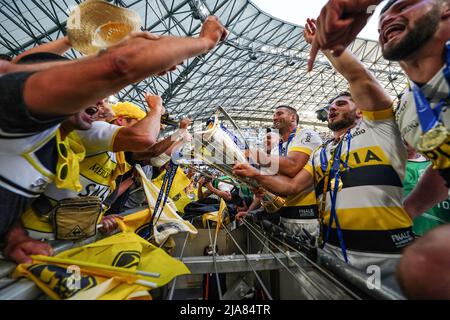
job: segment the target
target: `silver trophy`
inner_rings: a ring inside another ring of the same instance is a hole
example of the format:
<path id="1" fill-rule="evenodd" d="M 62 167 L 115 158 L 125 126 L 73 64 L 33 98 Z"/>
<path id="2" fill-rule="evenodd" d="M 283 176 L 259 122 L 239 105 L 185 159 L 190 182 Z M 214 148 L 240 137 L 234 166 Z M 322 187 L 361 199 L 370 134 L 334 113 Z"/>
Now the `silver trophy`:
<path id="1" fill-rule="evenodd" d="M 243 150 L 240 149 L 237 143 L 233 141 L 232 137 L 221 128 L 218 113 L 221 112 L 230 120 L 244 140 L 247 149 L 248 145 L 239 129 L 229 115 L 220 107 L 214 117 L 214 121 L 209 123 L 205 131 L 198 132 L 194 134 L 194 157 L 200 159 L 207 165 L 216 169 L 226 175 L 231 177 L 238 182 L 246 185 L 252 189 L 259 189 L 263 191 L 264 196 L 260 202 L 267 212 L 272 213 L 277 211 L 284 206 L 285 201 L 284 198 L 277 196 L 260 187 L 256 181 L 248 178 L 235 176 L 233 173 L 233 167 L 235 163 L 249 163 Z"/>

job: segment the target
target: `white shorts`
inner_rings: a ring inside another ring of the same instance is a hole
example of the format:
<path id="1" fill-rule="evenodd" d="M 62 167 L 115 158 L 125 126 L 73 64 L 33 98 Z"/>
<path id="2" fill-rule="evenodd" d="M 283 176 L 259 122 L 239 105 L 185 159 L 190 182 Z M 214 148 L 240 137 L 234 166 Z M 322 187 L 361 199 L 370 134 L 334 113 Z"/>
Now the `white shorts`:
<path id="1" fill-rule="evenodd" d="M 349 265 L 359 270 L 364 274 L 370 277 L 374 275 L 374 270 L 376 269 L 380 271 L 381 285 L 388 287 L 398 293 L 402 293 L 396 279 L 396 270 L 402 256 L 401 254 L 385 254 L 364 252 L 347 250 L 347 256 Z M 340 260 L 345 261 L 343 257 L 341 248 L 326 244 L 323 250 L 327 253 L 339 258 Z"/>
<path id="2" fill-rule="evenodd" d="M 318 236 L 320 231 L 320 227 L 319 222 L 317 219 L 289 219 L 282 217 L 280 217 L 280 224 L 290 233 L 295 235 L 299 235 L 301 234 L 301 230 L 304 229 L 310 233 L 313 236 L 317 238 Z"/>

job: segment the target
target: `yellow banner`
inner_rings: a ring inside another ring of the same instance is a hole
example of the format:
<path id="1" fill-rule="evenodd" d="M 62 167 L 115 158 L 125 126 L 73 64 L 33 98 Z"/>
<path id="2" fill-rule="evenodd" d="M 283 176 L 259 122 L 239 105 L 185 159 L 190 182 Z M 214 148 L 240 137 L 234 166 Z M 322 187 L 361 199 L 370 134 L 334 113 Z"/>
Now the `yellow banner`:
<path id="1" fill-rule="evenodd" d="M 54 257 L 33 256 L 33 263 L 19 265 L 15 272 L 15 277 L 25 276 L 33 281 L 48 295 L 54 299 L 113 299 L 150 298 L 148 291 L 155 287 L 160 287 L 165 285 L 178 275 L 191 273 L 183 263 L 171 257 L 167 253 L 151 244 L 134 233 L 120 233 L 86 246 L 66 251 Z"/>
<path id="2" fill-rule="evenodd" d="M 177 213 L 176 207 L 169 197 L 162 213 L 161 210 L 162 202 L 157 214 L 160 216 L 155 217 L 153 232 L 155 238 L 155 242 L 159 244 L 163 243 L 170 236 L 179 232 L 188 232 L 192 234 L 197 234 L 198 232 L 196 228 L 189 222 L 181 218 Z M 136 168 L 141 177 L 142 183 L 149 207 L 150 208 L 128 216 L 123 220 L 123 223 L 119 222 L 119 227 L 123 230 L 134 232 L 141 235 L 148 227 L 151 216 L 153 214 L 160 189 L 155 186 L 146 176 L 138 164 Z"/>

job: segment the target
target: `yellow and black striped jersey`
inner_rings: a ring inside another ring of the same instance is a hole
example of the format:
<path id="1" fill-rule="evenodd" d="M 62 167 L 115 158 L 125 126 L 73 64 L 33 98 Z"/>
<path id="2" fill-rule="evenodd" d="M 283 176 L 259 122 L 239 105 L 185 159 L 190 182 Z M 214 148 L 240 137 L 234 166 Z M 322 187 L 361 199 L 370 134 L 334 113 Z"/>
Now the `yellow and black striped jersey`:
<path id="1" fill-rule="evenodd" d="M 404 178 L 407 154 L 393 117 L 393 109 L 376 112 L 364 112 L 363 118 L 357 126 L 350 130 L 350 150 L 348 150 L 348 135 L 343 135 L 340 169 L 342 173 L 342 188 L 337 193 L 336 202 L 337 214 L 347 249 L 358 251 L 392 253 L 398 252 L 413 240 L 411 228 L 411 220 L 405 211 L 402 204 L 403 196 L 402 182 Z M 324 185 L 331 166 L 332 154 L 339 144 L 335 141 L 331 141 L 324 145 L 328 164 L 327 172 L 323 172 L 321 165 L 321 146 L 316 150 L 305 168 L 314 178 L 316 193 L 320 209 L 324 194 Z M 329 224 L 331 205 L 330 191 L 327 187 L 325 201 L 325 211 L 321 213 L 323 221 L 323 228 L 324 234 Z M 340 247 L 334 221 L 328 243 Z M 344 163 L 348 158 L 348 171 L 344 167 Z"/>
<path id="2" fill-rule="evenodd" d="M 287 219 L 317 219 L 317 205 L 315 192 L 313 187 L 311 187 L 298 194 L 286 197 L 285 206 L 279 210 L 280 216 Z M 315 149 L 322 144 L 322 140 L 318 134 L 318 133 L 313 130 L 299 127 L 296 131 L 292 140 L 288 145 L 288 141 L 282 142 L 281 149 L 287 149 L 286 155 L 292 152 L 302 152 L 310 156 Z M 277 155 L 281 156 L 279 146 L 277 145 L 271 151 L 271 155 Z"/>

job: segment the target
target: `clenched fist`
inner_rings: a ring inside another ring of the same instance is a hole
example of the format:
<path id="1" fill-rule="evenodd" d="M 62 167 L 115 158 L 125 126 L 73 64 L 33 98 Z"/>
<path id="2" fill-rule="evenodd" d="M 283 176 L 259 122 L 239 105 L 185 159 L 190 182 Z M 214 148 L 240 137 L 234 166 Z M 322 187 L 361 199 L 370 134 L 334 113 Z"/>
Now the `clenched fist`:
<path id="1" fill-rule="evenodd" d="M 220 41 L 224 41 L 228 35 L 228 31 L 221 23 L 217 17 L 213 16 L 209 16 L 203 24 L 200 34 L 200 38 L 208 40 L 208 46 L 209 50 L 213 49 Z"/>

